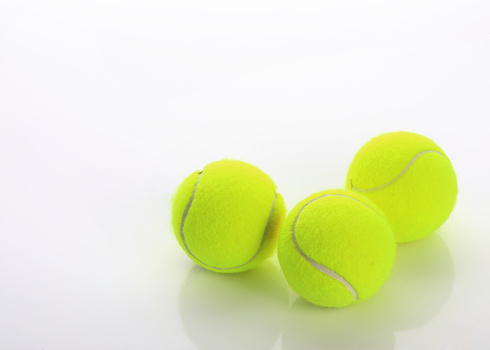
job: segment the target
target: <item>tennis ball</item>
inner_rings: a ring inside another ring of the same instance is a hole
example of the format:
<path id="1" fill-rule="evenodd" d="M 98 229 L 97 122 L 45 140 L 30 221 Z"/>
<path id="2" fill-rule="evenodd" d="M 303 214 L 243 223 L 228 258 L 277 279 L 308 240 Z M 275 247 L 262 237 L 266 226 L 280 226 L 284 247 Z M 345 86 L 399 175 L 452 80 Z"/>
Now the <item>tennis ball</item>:
<path id="1" fill-rule="evenodd" d="M 272 255 L 275 249 L 279 230 L 285 216 L 285 206 L 282 196 L 276 192 L 276 186 L 270 177 L 256 167 L 241 161 L 231 160 L 222 160 L 206 165 L 202 171 L 197 171 L 188 176 L 179 187 L 173 199 L 172 212 L 172 224 L 175 235 L 181 247 L 194 262 L 207 269 L 218 272 L 229 273 L 249 270 Z"/>
<path id="2" fill-rule="evenodd" d="M 440 227 L 449 216 L 455 204 L 458 190 L 456 175 L 449 159 L 442 149 L 427 137 L 409 132 L 392 132 L 375 137 L 367 143 L 359 150 L 351 164 L 347 175 L 346 188 L 362 194 L 375 203 L 385 214 L 392 228 L 397 242 L 404 242 L 413 241 L 425 237 Z"/>
<path id="3" fill-rule="evenodd" d="M 369 200 L 357 193 L 345 190 L 329 190 L 312 195 L 298 203 L 288 215 L 281 231 L 278 244 L 278 258 L 285 277 L 292 288 L 306 300 L 316 305 L 330 307 L 343 307 L 369 298 L 378 290 L 388 277 L 393 266 L 396 248 L 396 243 L 390 227 L 383 213 Z"/>

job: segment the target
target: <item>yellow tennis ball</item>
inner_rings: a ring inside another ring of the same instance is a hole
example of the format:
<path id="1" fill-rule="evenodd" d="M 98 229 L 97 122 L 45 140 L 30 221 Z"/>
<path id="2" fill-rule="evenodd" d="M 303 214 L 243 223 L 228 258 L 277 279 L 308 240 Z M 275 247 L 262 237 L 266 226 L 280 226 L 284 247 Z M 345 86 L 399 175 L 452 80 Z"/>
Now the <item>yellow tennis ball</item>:
<path id="1" fill-rule="evenodd" d="M 347 175 L 346 188 L 362 194 L 375 203 L 385 214 L 392 228 L 397 242 L 405 242 L 417 240 L 427 236 L 443 224 L 449 216 L 455 204 L 458 190 L 456 175 L 449 159 L 441 148 L 428 138 L 418 134 L 407 132 L 392 132 L 375 137 L 367 143 L 359 150 L 351 164 Z"/>
<path id="2" fill-rule="evenodd" d="M 256 167 L 242 161 L 230 160 L 223 160 L 207 164 L 202 171 L 197 171 L 188 176 L 179 187 L 173 199 L 172 214 L 172 224 L 175 235 L 181 247 L 194 262 L 209 270 L 225 273 L 239 272 L 251 269 L 262 261 L 271 256 L 276 247 L 278 233 L 285 216 L 285 206 L 282 196 L 276 192 L 276 186 L 269 176 Z"/>
<path id="3" fill-rule="evenodd" d="M 278 258 L 285 277 L 292 288 L 306 300 L 316 305 L 330 307 L 343 307 L 369 298 L 379 289 L 388 277 L 393 266 L 396 248 L 396 243 L 390 227 L 382 212 L 370 201 L 357 193 L 345 190 L 329 190 L 312 195 L 298 203 L 288 215 L 281 231 L 278 244 Z"/>

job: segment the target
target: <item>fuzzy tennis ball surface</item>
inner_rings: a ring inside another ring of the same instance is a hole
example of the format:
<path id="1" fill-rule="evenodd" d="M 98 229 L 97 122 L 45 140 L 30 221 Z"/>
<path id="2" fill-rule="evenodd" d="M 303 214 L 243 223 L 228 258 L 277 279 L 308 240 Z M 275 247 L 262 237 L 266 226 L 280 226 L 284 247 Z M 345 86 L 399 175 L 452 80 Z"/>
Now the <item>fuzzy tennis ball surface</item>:
<path id="1" fill-rule="evenodd" d="M 367 143 L 359 150 L 351 164 L 347 175 L 346 188 L 362 194 L 374 202 L 385 214 L 392 228 L 397 242 L 406 242 L 420 239 L 430 234 L 443 224 L 449 216 L 455 204 L 458 190 L 456 175 L 449 159 L 442 149 L 427 137 L 418 134 L 407 132 L 392 132 L 375 137 Z"/>
<path id="2" fill-rule="evenodd" d="M 202 171 L 197 171 L 188 176 L 179 187 L 173 199 L 172 214 L 172 224 L 175 235 L 181 247 L 194 262 L 209 270 L 225 273 L 231 273 L 249 270 L 272 255 L 275 249 L 279 230 L 284 220 L 286 210 L 282 196 L 276 192 L 276 186 L 269 176 L 256 167 L 245 162 L 233 160 L 221 160 L 206 165 Z"/>
<path id="3" fill-rule="evenodd" d="M 281 231 L 278 244 L 278 258 L 285 277 L 292 288 L 306 300 L 316 305 L 330 307 L 342 307 L 367 299 L 377 291 L 388 277 L 393 266 L 396 248 L 396 243 L 391 229 L 383 213 L 370 201 L 357 193 L 345 190 L 330 190 L 314 194 L 298 203 L 288 215 Z"/>

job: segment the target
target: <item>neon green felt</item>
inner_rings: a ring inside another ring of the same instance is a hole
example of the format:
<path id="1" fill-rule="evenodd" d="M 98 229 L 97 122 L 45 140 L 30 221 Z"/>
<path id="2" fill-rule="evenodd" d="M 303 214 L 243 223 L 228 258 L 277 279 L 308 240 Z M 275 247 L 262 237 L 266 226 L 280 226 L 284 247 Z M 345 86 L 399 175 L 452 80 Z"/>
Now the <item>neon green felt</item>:
<path id="1" fill-rule="evenodd" d="M 382 212 L 369 200 L 354 192 L 343 190 L 330 190 L 311 195 L 297 204 L 287 217 L 280 234 L 278 246 L 278 258 L 285 276 L 292 288 L 305 299 L 316 305 L 331 307 L 342 307 L 368 298 L 376 292 L 388 277 L 393 265 L 396 248 L 393 234 Z M 355 301 L 350 291 L 340 282 L 316 268 L 298 250 L 293 240 L 293 226 L 299 213 L 299 217 L 295 226 L 296 239 L 299 247 L 307 257 L 342 276 L 356 290 L 359 301 Z"/>
<path id="2" fill-rule="evenodd" d="M 282 196 L 276 193 L 276 186 L 270 177 L 257 168 L 242 161 L 223 160 L 206 165 L 201 174 L 197 171 L 184 180 L 174 197 L 172 211 L 172 224 L 176 238 L 183 249 L 196 263 L 210 270 L 227 273 L 243 271 L 252 268 L 272 254 L 275 248 L 279 229 L 285 216 L 285 208 Z M 187 215 L 184 215 L 189 202 L 191 202 Z"/>
<path id="3" fill-rule="evenodd" d="M 370 199 L 384 211 L 391 226 L 398 242 L 407 242 L 423 238 L 433 232 L 444 223 L 449 216 L 455 204 L 458 190 L 456 177 L 452 164 L 440 147 L 431 140 L 421 135 L 407 132 L 396 132 L 381 135 L 372 139 L 359 150 L 350 166 L 347 176 L 346 188 L 358 191 Z M 415 156 L 424 151 L 436 151 L 441 153 L 429 152 L 421 155 L 406 169 Z"/>

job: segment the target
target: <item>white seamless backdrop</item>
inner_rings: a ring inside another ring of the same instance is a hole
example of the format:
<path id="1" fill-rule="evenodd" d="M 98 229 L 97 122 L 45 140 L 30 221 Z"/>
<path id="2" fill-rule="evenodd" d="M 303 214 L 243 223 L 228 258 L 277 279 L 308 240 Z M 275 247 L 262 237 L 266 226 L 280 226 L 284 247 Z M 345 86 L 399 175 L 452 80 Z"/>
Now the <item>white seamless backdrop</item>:
<path id="1" fill-rule="evenodd" d="M 296 1 L 281 2 L 263 1 L 64 1 L 0 0 L 0 349 L 187 349 L 484 349 L 490 347 L 489 215 L 490 135 L 490 3 L 486 1 Z M 448 154 L 458 175 L 460 194 L 451 218 L 427 240 L 399 246 L 395 269 L 387 284 L 372 299 L 346 309 L 332 310 L 311 307 L 287 287 L 275 257 L 251 273 L 233 276 L 214 275 L 194 266 L 179 247 L 170 228 L 170 196 L 183 178 L 211 161 L 228 157 L 252 162 L 274 179 L 289 208 L 313 192 L 343 186 L 347 167 L 358 148 L 376 134 L 398 130 L 416 131 L 434 139 Z"/>

